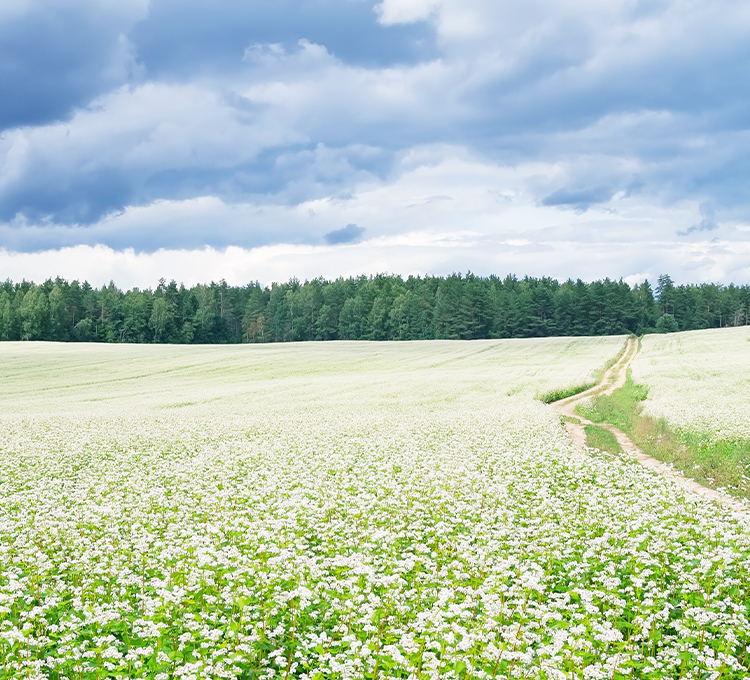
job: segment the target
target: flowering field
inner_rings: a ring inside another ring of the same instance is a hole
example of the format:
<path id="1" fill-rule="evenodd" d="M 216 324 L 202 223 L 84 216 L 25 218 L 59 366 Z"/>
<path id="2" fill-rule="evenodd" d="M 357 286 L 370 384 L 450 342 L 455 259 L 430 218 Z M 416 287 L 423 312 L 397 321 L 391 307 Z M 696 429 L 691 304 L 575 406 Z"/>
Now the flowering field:
<path id="1" fill-rule="evenodd" d="M 710 439 L 750 439 L 750 326 L 645 336 L 642 341 L 642 347 L 632 366 L 632 375 L 635 382 L 646 385 L 649 389 L 644 411 L 648 415 L 665 418 L 675 429 L 698 433 Z"/>
<path id="2" fill-rule="evenodd" d="M 342 343 L 232 347 L 179 347 L 0 344 L 4 381 L 0 404 L 0 678 L 395 678 L 602 678 L 745 678 L 748 668 L 750 519 L 720 510 L 622 457 L 575 451 L 554 412 L 532 397 L 542 392 L 584 382 L 622 347 L 623 338 L 404 343 Z"/>

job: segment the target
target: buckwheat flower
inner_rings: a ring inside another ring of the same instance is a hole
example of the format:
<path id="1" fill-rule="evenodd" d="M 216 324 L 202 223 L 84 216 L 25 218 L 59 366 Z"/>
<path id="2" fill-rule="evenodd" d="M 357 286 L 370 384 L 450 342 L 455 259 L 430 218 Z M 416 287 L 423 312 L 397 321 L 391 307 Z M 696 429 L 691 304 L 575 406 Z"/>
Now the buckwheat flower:
<path id="1" fill-rule="evenodd" d="M 25 485 L 33 472 L 36 495 L 27 504 L 46 499 L 34 517 L 6 513 L 12 502 L 0 497 L 0 517 L 13 517 L 9 531 L 0 536 L 0 595 L 6 563 L 19 584 L 20 622 L 40 603 L 28 594 L 23 570 L 7 557 L 10 546 L 49 546 L 36 569 L 66 605 L 57 630 L 31 631 L 65 676 L 76 677 L 70 649 L 87 656 L 86 669 L 97 663 L 85 641 L 86 625 L 117 632 L 120 622 L 131 621 L 123 662 L 142 674 L 160 645 L 178 645 L 183 656 L 170 670 L 172 677 L 233 677 L 257 668 L 261 677 L 283 677 L 288 666 L 302 677 L 305 667 L 351 679 L 373 675 L 376 649 L 411 676 L 451 677 L 457 661 L 475 665 L 465 671 L 480 679 L 495 662 L 514 663 L 511 677 L 539 677 L 600 662 L 609 673 L 615 653 L 634 659 L 655 631 L 662 635 L 652 667 L 672 669 L 684 647 L 679 631 L 697 626 L 684 605 L 678 615 L 666 604 L 695 596 L 695 608 L 710 613 L 703 655 L 693 659 L 705 675 L 723 653 L 736 664 L 750 629 L 734 577 L 749 567 L 744 527 L 625 460 L 592 458 L 573 449 L 555 416 L 531 398 L 501 396 L 508 369 L 485 365 L 493 382 L 482 391 L 460 390 L 445 404 L 431 380 L 412 370 L 386 384 L 411 396 L 424 388 L 425 404 L 402 400 L 397 411 L 371 385 L 360 391 L 358 378 L 350 384 L 361 399 L 356 407 L 333 396 L 342 385 L 338 376 L 329 401 L 310 398 L 302 418 L 298 402 L 268 391 L 262 414 L 249 408 L 235 414 L 202 406 L 187 421 L 150 413 L 74 417 L 81 448 L 71 447 L 71 420 L 58 419 L 41 441 L 28 438 L 44 430 L 19 426 L 13 456 L 0 458 L 0 479 L 11 479 L 8 460 L 35 460 L 13 474 Z M 631 616 L 631 645 L 615 640 L 611 621 Z M 70 465 L 84 454 L 91 463 L 70 477 Z M 43 524 L 42 516 L 70 527 L 65 534 Z M 497 402 L 487 402 L 485 390 L 501 390 Z M 85 442 L 97 442 L 95 455 L 85 454 Z M 711 562 L 707 572 L 695 567 L 702 558 Z M 133 654 L 133 647 L 150 650 L 150 655 Z M 17 663 L 33 662 L 27 652 Z"/>

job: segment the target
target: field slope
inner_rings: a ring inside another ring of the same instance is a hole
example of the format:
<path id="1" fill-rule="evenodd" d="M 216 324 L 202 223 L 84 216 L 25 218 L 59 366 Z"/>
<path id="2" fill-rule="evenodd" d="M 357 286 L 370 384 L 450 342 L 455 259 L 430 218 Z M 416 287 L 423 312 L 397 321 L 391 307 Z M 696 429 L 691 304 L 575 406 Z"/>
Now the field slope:
<path id="1" fill-rule="evenodd" d="M 364 678 L 741 678 L 748 673 L 750 525 L 745 517 L 717 508 L 621 456 L 579 451 L 572 444 L 555 413 L 534 396 L 586 382 L 621 349 L 625 338 L 403 343 L 337 343 L 240 347 L 156 347 L 1 344 L 0 446 L 0 678 Z"/>

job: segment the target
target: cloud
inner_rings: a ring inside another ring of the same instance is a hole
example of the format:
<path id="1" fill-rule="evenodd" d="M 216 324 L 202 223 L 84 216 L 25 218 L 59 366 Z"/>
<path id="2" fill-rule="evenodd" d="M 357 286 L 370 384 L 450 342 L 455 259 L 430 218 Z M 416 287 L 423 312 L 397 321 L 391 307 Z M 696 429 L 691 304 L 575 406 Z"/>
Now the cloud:
<path id="1" fill-rule="evenodd" d="M 611 198 L 614 192 L 609 187 L 603 186 L 588 189 L 578 190 L 562 189 L 558 190 L 547 196 L 542 201 L 542 205 L 547 206 L 564 206 L 573 208 L 580 211 L 588 210 L 591 205 L 606 202 Z"/>
<path id="2" fill-rule="evenodd" d="M 94 98 L 114 87 L 139 77 L 139 69 L 132 44 L 127 35 L 136 22 L 146 15 L 148 0 L 126 0 L 102 3 L 95 0 L 30 0 L 26 2 L 3 2 L 0 11 L 0 131 L 18 126 L 42 124 L 66 118 L 75 108 L 86 105 Z"/>
<path id="3" fill-rule="evenodd" d="M 353 243 L 361 239 L 365 229 L 356 225 L 356 224 L 351 223 L 339 229 L 331 231 L 325 234 L 324 237 L 325 242 L 330 245 L 335 245 L 349 243 Z"/>
<path id="4" fill-rule="evenodd" d="M 678 235 L 688 235 L 696 231 L 712 231 L 717 229 L 719 225 L 716 222 L 714 209 L 712 205 L 704 202 L 700 206 L 700 213 L 703 218 L 699 223 L 695 224 L 683 231 L 677 231 Z"/>
<path id="5" fill-rule="evenodd" d="M 385 0 L 375 6 L 374 10 L 378 15 L 380 23 L 385 26 L 391 26 L 399 24 L 409 24 L 429 19 L 441 4 L 438 0 Z"/>
<path id="6" fill-rule="evenodd" d="M 238 173 L 256 160 L 265 146 L 299 143 L 305 139 L 290 129 L 281 128 L 262 111 L 249 118 L 215 93 L 198 85 L 169 85 L 148 83 L 134 88 L 121 88 L 99 99 L 65 123 L 14 130 L 0 139 L 0 219 L 8 220 L 19 214 L 37 222 L 45 220 L 75 224 L 91 224 L 110 212 L 157 199 L 189 196 L 223 185 L 224 192 L 242 191 L 253 178 Z"/>
<path id="7" fill-rule="evenodd" d="M 438 86 L 432 66 L 371 72 L 343 65 L 320 46 L 303 40 L 292 53 L 270 53 L 269 73 L 250 74 L 227 92 L 204 82 L 181 84 L 149 82 L 132 87 L 122 87 L 96 99 L 66 122 L 12 130 L 0 138 L 0 219 L 9 220 L 19 215 L 30 220 L 90 224 L 109 213 L 162 198 L 168 200 L 212 193 L 230 200 L 250 195 L 286 193 L 281 200 L 303 201 L 322 193 L 337 192 L 370 171 L 386 172 L 395 149 L 382 146 L 391 139 L 409 143 L 406 134 L 394 131 L 387 121 L 407 113 L 421 90 Z M 359 134 L 357 128 L 370 125 L 371 134 Z M 278 81 L 280 68 L 288 82 Z M 290 163 L 295 154 L 300 162 Z"/>
<path id="8" fill-rule="evenodd" d="M 254 0 L 250 2 L 231 1 L 218 3 L 208 0 L 151 0 L 148 18 L 137 25 L 132 32 L 132 41 L 152 78 L 189 78 L 197 73 L 223 76 L 241 70 L 241 59 L 248 45 L 276 44 L 288 50 L 294 49 L 300 39 L 323 45 L 338 58 L 351 64 L 378 67 L 417 63 L 436 54 L 433 28 L 425 25 L 387 26 L 377 24 L 372 1 L 330 0 Z"/>
<path id="9" fill-rule="evenodd" d="M 280 244 L 249 249 L 234 246 L 223 249 L 164 249 L 149 253 L 138 253 L 131 249 L 115 250 L 102 246 L 82 246 L 29 253 L 19 253 L 0 249 L 0 271 L 9 279 L 42 281 L 50 277 L 61 276 L 69 280 L 86 280 L 98 287 L 113 281 L 121 288 L 154 288 L 161 277 L 190 285 L 225 279 L 230 285 L 245 285 L 257 280 L 264 285 L 291 279 L 334 278 L 382 273 L 445 275 L 470 270 L 479 275 L 514 273 L 518 275 L 551 276 L 561 280 L 567 279 L 572 271 L 587 272 L 586 280 L 624 277 L 629 271 L 628 282 L 632 284 L 648 278 L 654 283 L 656 276 L 647 273 L 669 271 L 676 283 L 695 282 L 750 283 L 750 243 L 703 241 L 680 245 L 623 239 L 616 248 L 601 249 L 601 241 L 591 240 L 571 242 L 560 238 L 539 243 L 536 248 L 482 239 L 470 234 L 432 234 L 415 232 L 395 237 L 367 240 L 344 249 L 334 246 L 290 245 Z"/>
<path id="10" fill-rule="evenodd" d="M 357 248 L 373 240 L 414 233 L 472 233 L 526 261 L 510 241 L 517 237 L 541 252 L 556 230 L 562 243 L 598 242 L 603 262 L 625 233 L 644 235 L 640 242 L 679 243 L 681 236 L 708 233 L 738 242 L 750 217 L 750 135 L 747 131 L 750 97 L 741 87 L 750 59 L 750 13 L 732 0 L 642 2 L 446 0 L 287 0 L 211 3 L 206 0 L 124 0 L 120 3 L 96 3 L 91 0 L 19 0 L 0 4 L 0 244 L 17 252 L 102 244 L 121 252 L 240 247 L 249 250 L 281 244 L 305 247 L 325 242 L 332 225 L 355 224 L 367 234 Z M 667 270 L 666 265 L 633 262 L 630 273 Z M 560 262 L 581 263 L 560 245 Z"/>
<path id="11" fill-rule="evenodd" d="M 696 224 L 700 206 L 693 200 L 662 206 L 659 197 L 641 193 L 630 195 L 623 189 L 603 203 L 592 203 L 586 211 L 561 210 L 559 205 L 542 205 L 537 199 L 541 188 L 556 186 L 564 179 L 589 172 L 588 165 L 582 171 L 576 164 L 546 163 L 500 166 L 458 147 L 428 145 L 414 148 L 395 160 L 386 179 L 366 172 L 348 190 L 334 195 L 312 195 L 300 202 L 259 194 L 230 202 L 214 195 L 180 199 L 160 199 L 111 213 L 88 225 L 30 221 L 19 217 L 0 225 L 0 244 L 13 251 L 50 250 L 80 244 L 104 244 L 118 251 L 133 247 L 136 252 L 154 252 L 158 250 L 200 249 L 204 244 L 219 250 L 233 245 L 251 249 L 280 243 L 299 246 L 321 244 L 334 224 L 355 225 L 369 241 L 418 232 L 426 234 L 471 233 L 488 247 L 519 254 L 519 240 L 524 242 L 526 252 L 548 242 L 595 243 L 603 251 L 600 260 L 607 260 L 606 249 L 618 250 L 624 240 L 674 242 L 674 226 Z M 725 222 L 716 235 L 738 241 L 748 238 L 747 222 Z M 557 265 L 572 267 L 567 275 L 588 277 L 587 271 L 574 270 L 583 262 L 565 249 L 558 252 Z M 337 172 L 336 154 L 320 148 L 314 153 L 322 167 L 321 174 Z M 457 254 L 455 269 L 463 268 Z"/>
<path id="12" fill-rule="evenodd" d="M 217 3 L 206 0 L 123 0 L 103 3 L 96 0 L 3 0 L 0 9 L 0 130 L 67 119 L 72 112 L 121 84 L 143 82 L 144 78 L 173 82 L 210 78 L 226 79 L 227 74 L 242 72 L 242 55 L 248 44 L 278 43 L 292 48 L 301 38 L 327 46 L 331 52 L 353 64 L 377 66 L 411 63 L 435 56 L 434 30 L 426 26 L 379 26 L 370 3 L 345 0 L 255 0 L 251 3 L 233 1 Z"/>

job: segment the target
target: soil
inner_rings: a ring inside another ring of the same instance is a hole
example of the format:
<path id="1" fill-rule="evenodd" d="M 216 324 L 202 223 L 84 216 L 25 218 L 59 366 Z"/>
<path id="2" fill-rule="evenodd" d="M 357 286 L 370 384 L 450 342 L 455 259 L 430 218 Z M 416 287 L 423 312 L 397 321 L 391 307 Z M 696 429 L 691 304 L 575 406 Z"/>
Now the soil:
<path id="1" fill-rule="evenodd" d="M 704 486 L 686 477 L 665 463 L 646 454 L 639 448 L 619 429 L 605 423 L 594 423 L 575 413 L 575 407 L 583 398 L 610 395 L 626 383 L 628 368 L 638 352 L 638 339 L 629 337 L 624 352 L 615 364 L 607 370 L 599 384 L 585 391 L 549 404 L 563 415 L 574 420 L 564 423 L 577 448 L 584 449 L 586 441 L 584 425 L 594 425 L 610 431 L 616 438 L 622 450 L 641 464 L 669 478 L 680 486 L 720 505 L 747 514 L 748 506 L 737 499 Z"/>

